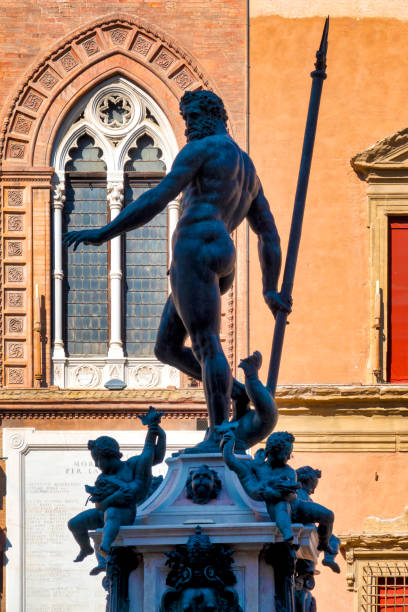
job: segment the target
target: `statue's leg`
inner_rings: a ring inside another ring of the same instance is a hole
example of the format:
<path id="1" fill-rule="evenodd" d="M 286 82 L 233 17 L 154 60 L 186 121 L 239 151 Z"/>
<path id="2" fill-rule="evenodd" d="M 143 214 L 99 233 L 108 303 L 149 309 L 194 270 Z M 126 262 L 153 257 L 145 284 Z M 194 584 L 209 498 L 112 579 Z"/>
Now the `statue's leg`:
<path id="1" fill-rule="evenodd" d="M 274 511 L 275 518 L 277 526 L 281 532 L 285 542 L 289 542 L 293 541 L 293 534 L 291 518 L 291 508 L 289 502 L 282 501 L 275 504 Z"/>
<path id="2" fill-rule="evenodd" d="M 134 522 L 135 508 L 122 508 L 108 507 L 105 512 L 105 521 L 101 546 L 101 552 L 106 555 L 109 554 L 112 545 L 118 534 L 121 525 L 130 525 Z"/>
<path id="3" fill-rule="evenodd" d="M 201 365 L 197 360 L 191 348 L 185 346 L 185 342 L 188 334 L 182 320 L 179 315 L 175 306 L 171 294 L 165 305 L 156 339 L 155 352 L 156 357 L 162 362 L 174 367 L 191 377 L 202 382 Z M 248 408 L 249 400 L 244 385 L 233 378 L 232 397 L 242 409 Z"/>
<path id="4" fill-rule="evenodd" d="M 295 513 L 294 520 L 304 524 L 313 523 L 318 523 L 318 528 L 317 528 L 319 539 L 318 549 L 333 553 L 329 545 L 330 538 L 332 534 L 334 519 L 334 513 L 330 510 L 323 506 L 314 502 L 296 500 Z"/>
<path id="5" fill-rule="evenodd" d="M 176 268 L 172 265 L 171 276 L 174 303 L 187 330 L 191 339 L 193 352 L 201 366 L 203 384 L 209 415 L 209 425 L 212 433 L 215 426 L 221 424 L 228 415 L 232 384 L 232 377 L 230 368 L 222 348 L 219 336 L 221 312 L 219 281 L 218 277 L 206 264 L 200 256 L 201 250 L 197 248 L 196 255 L 179 260 Z"/>
<path id="6" fill-rule="evenodd" d="M 103 526 L 103 512 L 95 509 L 91 509 L 84 511 L 69 520 L 68 526 L 80 547 L 80 551 L 74 562 L 81 562 L 86 556 L 90 555 L 94 552 L 90 540 L 88 533 L 88 529 L 95 529 Z"/>

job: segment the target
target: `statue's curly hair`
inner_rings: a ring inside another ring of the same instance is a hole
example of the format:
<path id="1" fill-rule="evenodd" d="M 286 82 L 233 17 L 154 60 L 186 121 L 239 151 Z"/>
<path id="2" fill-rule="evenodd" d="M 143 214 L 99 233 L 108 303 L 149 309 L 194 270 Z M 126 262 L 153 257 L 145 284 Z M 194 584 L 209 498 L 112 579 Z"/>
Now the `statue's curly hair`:
<path id="1" fill-rule="evenodd" d="M 320 479 L 322 474 L 321 470 L 312 468 L 313 467 L 307 466 L 303 466 L 295 470 L 297 471 L 296 472 L 298 481 L 303 483 L 312 478 L 315 478 Z"/>
<path id="2" fill-rule="evenodd" d="M 183 117 L 185 107 L 195 103 L 200 110 L 210 114 L 215 117 L 221 119 L 226 126 L 228 118 L 228 116 L 221 98 L 213 92 L 209 90 L 200 90 L 196 91 L 187 91 L 182 97 L 180 101 L 180 112 Z"/>
<path id="3" fill-rule="evenodd" d="M 267 440 L 265 449 L 266 455 L 273 454 L 285 448 L 289 448 L 293 443 L 295 439 L 291 433 L 287 432 L 274 432 L 269 436 Z"/>
<path id="4" fill-rule="evenodd" d="M 121 458 L 122 456 L 118 442 L 114 438 L 107 436 L 101 436 L 94 440 L 88 440 L 88 449 L 91 451 L 97 452 L 100 456 Z"/>

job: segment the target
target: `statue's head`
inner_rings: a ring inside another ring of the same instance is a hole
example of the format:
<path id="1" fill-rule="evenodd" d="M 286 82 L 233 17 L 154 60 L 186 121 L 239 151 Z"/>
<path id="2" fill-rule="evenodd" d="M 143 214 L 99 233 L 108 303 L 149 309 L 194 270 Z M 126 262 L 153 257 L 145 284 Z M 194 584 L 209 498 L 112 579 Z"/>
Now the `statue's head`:
<path id="1" fill-rule="evenodd" d="M 321 477 L 321 471 L 318 469 L 314 469 L 309 466 L 304 466 L 296 469 L 297 481 L 301 483 L 302 487 L 309 495 L 313 494 L 318 484 L 318 482 Z"/>
<path id="2" fill-rule="evenodd" d="M 204 464 L 191 471 L 186 482 L 187 498 L 192 499 L 193 502 L 199 504 L 207 504 L 211 499 L 215 499 L 221 489 L 221 481 L 216 471 L 209 468 L 210 467 Z"/>
<path id="3" fill-rule="evenodd" d="M 211 91 L 207 90 L 198 90 L 200 91 L 187 92 L 183 95 L 180 101 L 180 112 L 186 123 L 186 129 L 185 134 L 188 142 L 206 137 L 216 133 L 221 125 L 226 130 L 228 117 L 223 102 L 220 97 Z"/>
<path id="4" fill-rule="evenodd" d="M 88 440 L 88 448 L 91 452 L 91 454 L 96 466 L 104 473 L 109 469 L 110 465 L 122 457 L 122 454 L 118 443 L 114 438 L 107 436 L 101 436 L 94 440 Z"/>
<path id="5" fill-rule="evenodd" d="M 291 433 L 285 432 L 273 432 L 268 438 L 266 443 L 265 452 L 268 462 L 271 463 L 282 465 L 286 464 L 290 458 L 293 448 L 294 437 Z"/>

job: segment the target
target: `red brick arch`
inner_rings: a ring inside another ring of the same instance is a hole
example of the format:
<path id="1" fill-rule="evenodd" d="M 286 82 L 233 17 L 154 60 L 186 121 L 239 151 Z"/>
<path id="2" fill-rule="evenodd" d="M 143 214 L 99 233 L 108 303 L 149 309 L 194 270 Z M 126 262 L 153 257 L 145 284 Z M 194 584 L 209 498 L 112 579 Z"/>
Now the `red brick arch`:
<path id="1" fill-rule="evenodd" d="M 168 117 L 181 145 L 183 129 L 178 112 L 178 101 L 184 91 L 202 88 L 215 89 L 214 85 L 193 57 L 173 40 L 155 27 L 125 15 L 115 14 L 92 23 L 65 38 L 27 75 L 12 101 L 3 132 L 1 154 L 3 171 L 9 169 L 48 167 L 50 163 L 52 144 L 61 121 L 72 106 L 86 91 L 115 74 L 120 74 L 132 80 L 144 89 L 156 100 Z"/>

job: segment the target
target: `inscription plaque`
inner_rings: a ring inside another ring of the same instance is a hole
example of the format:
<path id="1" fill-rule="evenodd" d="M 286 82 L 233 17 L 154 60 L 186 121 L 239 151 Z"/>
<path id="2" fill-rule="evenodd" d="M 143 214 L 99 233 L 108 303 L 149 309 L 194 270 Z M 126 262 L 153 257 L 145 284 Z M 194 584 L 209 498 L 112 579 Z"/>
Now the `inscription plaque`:
<path id="1" fill-rule="evenodd" d="M 78 564 L 73 563 L 78 547 L 67 527 L 67 520 L 84 508 L 87 497 L 83 484 L 94 482 L 99 472 L 95 467 L 88 451 L 43 450 L 30 452 L 25 459 L 26 478 L 25 483 L 25 538 L 26 595 L 25 610 L 31 612 L 72 612 L 84 609 L 86 601 L 86 612 L 99 612 L 104 609 L 106 594 L 101 585 L 102 576 L 96 577 L 89 576 L 89 570 L 97 564 L 93 555 Z"/>

